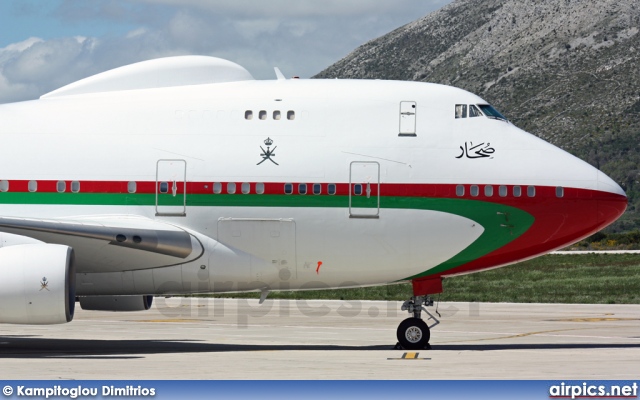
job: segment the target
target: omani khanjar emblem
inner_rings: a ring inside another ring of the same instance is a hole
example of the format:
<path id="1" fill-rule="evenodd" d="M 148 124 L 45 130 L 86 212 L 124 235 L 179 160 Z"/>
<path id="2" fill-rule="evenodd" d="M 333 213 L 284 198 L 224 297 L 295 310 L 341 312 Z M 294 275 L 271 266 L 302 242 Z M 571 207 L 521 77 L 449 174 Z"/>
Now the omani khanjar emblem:
<path id="1" fill-rule="evenodd" d="M 46 277 L 43 277 L 41 283 L 40 281 L 41 287 L 40 291 L 45 290 L 49 291 L 48 286 L 49 282 L 48 282 Z"/>
<path id="2" fill-rule="evenodd" d="M 275 153 L 274 152 L 277 147 L 276 145 L 271 151 L 270 147 L 273 143 L 273 140 L 268 137 L 264 142 L 267 148 L 266 151 L 261 145 L 260 147 L 262 151 L 261 156 L 264 159 L 255 165 L 261 165 L 264 161 L 268 160 L 275 164 L 275 165 L 279 165 L 278 163 L 274 161 L 271 157 L 275 157 Z"/>

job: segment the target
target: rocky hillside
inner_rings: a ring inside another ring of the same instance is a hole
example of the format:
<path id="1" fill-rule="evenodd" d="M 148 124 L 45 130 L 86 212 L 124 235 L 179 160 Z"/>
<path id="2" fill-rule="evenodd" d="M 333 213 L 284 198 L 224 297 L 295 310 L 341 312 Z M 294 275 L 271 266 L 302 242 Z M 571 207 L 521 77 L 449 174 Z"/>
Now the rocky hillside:
<path id="1" fill-rule="evenodd" d="M 426 81 L 456 86 L 478 94 L 493 104 L 518 126 L 547 140 L 588 161 L 617 180 L 627 192 L 630 202 L 627 214 L 613 227 L 616 231 L 640 228 L 640 3 L 635 0 L 540 0 L 523 2 L 518 0 L 457 0 L 444 8 L 363 45 L 343 59 L 318 74 L 316 78 L 369 78 Z"/>

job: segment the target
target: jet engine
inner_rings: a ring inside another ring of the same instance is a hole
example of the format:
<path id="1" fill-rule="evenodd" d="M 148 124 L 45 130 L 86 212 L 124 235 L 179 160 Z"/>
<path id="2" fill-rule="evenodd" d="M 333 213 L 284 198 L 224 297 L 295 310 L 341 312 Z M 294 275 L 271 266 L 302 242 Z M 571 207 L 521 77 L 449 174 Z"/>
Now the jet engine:
<path id="1" fill-rule="evenodd" d="M 0 323 L 29 324 L 53 324 L 70 322 L 73 318 L 75 303 L 75 280 L 74 253 L 71 247 L 61 245 L 40 243 L 42 244 L 25 244 L 9 246 L 0 248 Z"/>
<path id="2" fill-rule="evenodd" d="M 79 297 L 80 306 L 84 310 L 107 311 L 142 311 L 147 310 L 151 307 L 153 300 L 153 296 L 148 295 L 142 296 L 95 296 Z"/>

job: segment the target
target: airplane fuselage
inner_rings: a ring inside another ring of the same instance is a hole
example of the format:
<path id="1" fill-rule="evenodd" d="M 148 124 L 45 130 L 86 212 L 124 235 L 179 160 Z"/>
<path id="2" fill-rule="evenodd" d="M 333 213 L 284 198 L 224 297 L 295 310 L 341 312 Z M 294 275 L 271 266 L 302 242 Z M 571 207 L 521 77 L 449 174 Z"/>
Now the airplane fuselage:
<path id="1" fill-rule="evenodd" d="M 464 90 L 434 84 L 389 81 L 291 80 L 244 81 L 60 95 L 0 107 L 0 180 L 0 215 L 11 217 L 0 223 L 1 231 L 70 246 L 76 251 L 77 295 L 167 294 L 275 289 L 295 290 L 374 285 L 434 279 L 498 267 L 543 254 L 586 237 L 615 220 L 626 208 L 626 197 L 617 184 L 590 165 L 501 119 L 470 115 L 471 107 L 488 103 Z M 103 221 L 104 238 L 53 226 L 55 220 L 93 224 Z M 157 238 L 153 250 L 145 250 L 146 237 L 136 231 L 158 232 L 158 223 L 171 227 L 167 239 Z M 465 105 L 465 117 L 456 114 L 458 105 Z M 28 219 L 47 220 L 29 227 Z"/>

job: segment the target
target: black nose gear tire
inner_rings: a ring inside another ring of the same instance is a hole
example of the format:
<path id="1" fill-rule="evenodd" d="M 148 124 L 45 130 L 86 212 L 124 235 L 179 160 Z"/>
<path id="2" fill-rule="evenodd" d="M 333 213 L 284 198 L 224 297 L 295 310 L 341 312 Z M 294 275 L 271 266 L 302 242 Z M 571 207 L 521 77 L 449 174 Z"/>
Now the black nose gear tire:
<path id="1" fill-rule="evenodd" d="M 397 340 L 404 349 L 413 350 L 425 349 L 428 345 L 430 338 L 430 331 L 426 323 L 422 319 L 411 317 L 413 318 L 408 318 L 401 322 L 397 330 Z"/>

